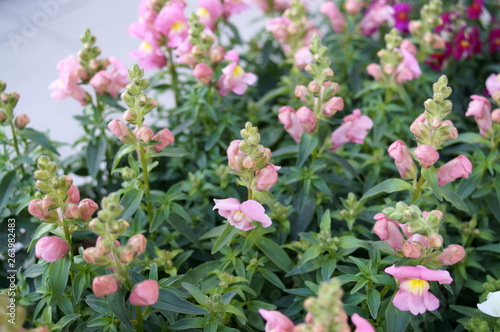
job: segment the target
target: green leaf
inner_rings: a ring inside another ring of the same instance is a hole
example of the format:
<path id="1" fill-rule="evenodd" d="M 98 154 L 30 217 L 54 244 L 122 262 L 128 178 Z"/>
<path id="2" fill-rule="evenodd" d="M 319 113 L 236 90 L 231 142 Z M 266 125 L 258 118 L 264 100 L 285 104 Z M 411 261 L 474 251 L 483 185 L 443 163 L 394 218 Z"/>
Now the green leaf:
<path id="1" fill-rule="evenodd" d="M 165 289 L 160 289 L 159 299 L 152 307 L 160 310 L 164 310 L 176 312 L 185 314 L 202 315 L 208 314 L 207 311 L 181 298 L 176 294 L 169 290 Z"/>
<path id="2" fill-rule="evenodd" d="M 230 242 L 236 233 L 237 234 L 239 230 L 233 226 L 228 223 L 227 223 L 224 229 L 214 244 L 211 253 L 214 254 L 216 253 L 225 246 L 230 243 Z"/>
<path id="3" fill-rule="evenodd" d="M 126 220 L 130 218 L 136 212 L 140 205 L 142 198 L 144 192 L 142 190 L 134 189 L 129 189 L 122 198 L 119 204 L 123 206 L 125 209 L 121 217 L 122 218 Z"/>
<path id="4" fill-rule="evenodd" d="M 105 160 L 105 154 L 107 146 L 107 141 L 105 136 L 101 136 L 96 140 L 92 140 L 94 141 L 89 142 L 87 149 L 87 162 L 88 172 L 91 177 L 94 178 L 98 172 L 100 164 Z"/>
<path id="5" fill-rule="evenodd" d="M 34 143 L 39 145 L 59 156 L 59 154 L 57 150 L 50 141 L 44 133 L 35 130 L 31 128 L 26 128 L 22 130 L 20 130 L 20 136 L 33 142 Z"/>
<path id="6" fill-rule="evenodd" d="M 57 323 L 58 326 L 62 329 L 68 324 L 76 319 L 82 315 L 79 314 L 68 314 L 61 318 Z"/>
<path id="7" fill-rule="evenodd" d="M 448 141 L 444 144 L 444 147 L 446 147 L 454 144 L 461 143 L 473 144 L 478 143 L 482 144 L 487 145 L 489 144 L 488 140 L 478 133 L 469 132 L 467 133 L 459 134 L 457 138 L 456 139 L 452 139 Z"/>
<path id="8" fill-rule="evenodd" d="M 323 231 L 327 231 L 330 232 L 331 228 L 331 218 L 330 211 L 328 208 L 324 213 L 321 219 L 320 225 L 320 229 Z"/>
<path id="9" fill-rule="evenodd" d="M 16 170 L 12 170 L 5 174 L 0 183 L 0 210 L 3 210 L 11 195 L 15 188 L 16 178 Z"/>
<path id="10" fill-rule="evenodd" d="M 62 295 L 66 288 L 68 283 L 69 271 L 71 264 L 69 257 L 62 259 L 58 259 L 57 261 L 50 263 L 48 271 L 48 282 L 50 286 L 51 291 L 51 295 L 50 304 L 52 305 L 58 302 L 60 296 Z"/>
<path id="11" fill-rule="evenodd" d="M 114 158 L 112 169 L 112 172 L 114 172 L 118 165 L 122 157 L 129 153 L 130 153 L 136 150 L 136 147 L 132 145 L 122 145 L 116 154 Z"/>
<path id="12" fill-rule="evenodd" d="M 301 138 L 300 140 L 299 147 L 299 152 L 297 160 L 297 164 L 296 167 L 302 167 L 312 152 L 316 147 L 318 144 L 318 138 L 307 133 L 304 133 Z"/>
<path id="13" fill-rule="evenodd" d="M 273 241 L 267 238 L 260 236 L 255 239 L 255 243 L 260 250 L 273 262 L 280 268 L 284 271 L 287 272 L 291 270 L 293 266 L 293 264 L 291 260 L 283 248 Z"/>
<path id="14" fill-rule="evenodd" d="M 442 201 L 443 197 L 442 193 L 441 188 L 438 184 L 438 179 L 436 169 L 432 165 L 429 169 L 422 168 L 421 172 L 423 177 L 429 184 L 434 194 L 438 199 L 440 201 Z"/>
<path id="15" fill-rule="evenodd" d="M 456 208 L 463 211 L 468 212 L 468 207 L 462 198 L 456 193 L 450 190 L 445 188 L 441 188 L 444 198 L 449 202 Z"/>
<path id="16" fill-rule="evenodd" d="M 405 331 L 409 323 L 410 319 L 410 311 L 401 311 L 394 307 L 391 301 L 385 312 L 386 322 L 386 332 L 398 332 Z"/>
<path id="17" fill-rule="evenodd" d="M 173 324 L 168 327 L 169 329 L 176 330 L 185 331 L 191 329 L 196 329 L 203 328 L 205 322 L 205 318 L 201 317 L 191 317 L 189 318 L 184 318 L 180 320 L 177 321 Z"/>
<path id="18" fill-rule="evenodd" d="M 379 307 L 380 309 L 380 294 L 377 290 L 373 288 L 369 288 L 367 292 L 367 301 L 371 316 L 375 319 L 377 318 Z"/>
<path id="19" fill-rule="evenodd" d="M 412 188 L 411 184 L 401 179 L 397 179 L 389 179 L 382 182 L 376 185 L 366 192 L 361 198 L 361 200 L 366 200 L 366 199 L 377 195 L 383 192 L 387 193 L 391 193 L 401 191 L 408 190 Z"/>
<path id="20" fill-rule="evenodd" d="M 284 290 L 286 287 L 277 275 L 268 269 L 264 268 L 261 268 L 259 269 L 260 273 L 264 276 L 264 278 L 274 285 L 282 290 Z"/>
<path id="21" fill-rule="evenodd" d="M 217 332 L 218 326 L 218 320 L 214 317 L 208 317 L 204 325 L 203 332 Z"/>
<path id="22" fill-rule="evenodd" d="M 167 146 L 165 149 L 158 153 L 154 153 L 153 152 L 152 157 L 180 157 L 185 156 L 190 154 L 183 149 L 170 146 Z"/>
<path id="23" fill-rule="evenodd" d="M 198 235 L 193 231 L 193 229 L 186 220 L 181 219 L 177 214 L 174 215 L 171 215 L 167 220 L 177 231 L 188 239 L 196 246 L 202 250 L 204 250 L 201 245 L 198 239 Z M 172 211 L 174 207 L 176 205 L 180 207 L 181 206 L 177 204 L 173 204 L 172 207 Z M 182 207 L 182 211 L 184 211 L 185 213 L 185 211 Z"/>
<path id="24" fill-rule="evenodd" d="M 107 302 L 109 306 L 118 319 L 129 328 L 134 328 L 129 318 L 129 316 L 125 302 L 126 301 L 125 296 L 126 291 L 124 287 L 121 287 L 119 291 L 107 296 Z"/>
<path id="25" fill-rule="evenodd" d="M 359 239 L 353 236 L 343 236 L 339 238 L 338 246 L 341 248 L 346 249 L 354 249 L 363 248 L 368 249 L 369 247 L 366 241 L 362 240 Z"/>
<path id="26" fill-rule="evenodd" d="M 297 264 L 298 266 L 302 266 L 304 264 L 308 261 L 314 259 L 320 255 L 323 251 L 323 249 L 318 245 L 313 245 L 307 249 L 301 257 L 298 263 Z"/>
<path id="27" fill-rule="evenodd" d="M 205 304 L 206 298 L 207 300 L 207 295 L 206 295 L 197 287 L 196 286 L 186 282 L 182 282 L 182 287 L 186 289 L 193 297 L 199 304 Z"/>
<path id="28" fill-rule="evenodd" d="M 488 251 L 498 253 L 500 253 L 500 244 L 489 244 L 487 245 L 481 246 L 476 248 L 476 250 L 481 251 Z"/>

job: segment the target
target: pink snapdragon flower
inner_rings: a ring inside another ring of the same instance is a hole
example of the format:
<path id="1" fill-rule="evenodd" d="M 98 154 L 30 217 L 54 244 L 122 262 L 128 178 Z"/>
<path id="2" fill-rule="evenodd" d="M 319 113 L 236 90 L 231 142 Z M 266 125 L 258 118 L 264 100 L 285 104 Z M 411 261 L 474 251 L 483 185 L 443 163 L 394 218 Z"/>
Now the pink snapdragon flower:
<path id="1" fill-rule="evenodd" d="M 139 66 L 145 70 L 158 69 L 163 67 L 167 64 L 167 59 L 159 47 L 149 43 L 144 40 L 140 45 L 139 49 L 131 52 L 129 56 L 134 59 L 138 59 Z"/>
<path id="2" fill-rule="evenodd" d="M 130 303 L 137 306 L 146 306 L 155 304 L 158 300 L 159 296 L 159 286 L 157 281 L 153 280 L 146 280 L 139 283 L 134 286 L 129 298 Z"/>
<path id="3" fill-rule="evenodd" d="M 453 244 L 445 248 L 440 256 L 436 258 L 441 261 L 443 265 L 452 265 L 457 263 L 461 261 L 465 256 L 465 251 L 464 247 L 460 245 Z"/>
<path id="4" fill-rule="evenodd" d="M 255 177 L 256 189 L 259 191 L 269 191 L 273 185 L 277 183 L 278 179 L 278 175 L 277 171 L 282 167 L 269 164 L 264 168 L 255 172 Z"/>
<path id="5" fill-rule="evenodd" d="M 240 95 L 244 94 L 248 87 L 248 85 L 252 85 L 256 83 L 257 79 L 256 75 L 252 73 L 246 73 L 242 67 L 238 64 L 239 60 L 239 55 L 235 50 L 231 50 L 225 55 L 225 59 L 231 61 L 231 63 L 222 69 L 223 75 L 221 75 L 217 83 L 218 89 L 219 87 L 219 92 L 222 96 L 226 96 L 231 91 L 236 94 Z"/>
<path id="6" fill-rule="evenodd" d="M 38 199 L 34 199 L 29 203 L 28 208 L 29 213 L 33 216 L 43 221 L 50 220 L 48 221 L 53 221 L 53 219 L 57 217 L 57 213 L 53 210 L 49 211 L 48 209 L 43 207 L 42 200 Z"/>
<path id="7" fill-rule="evenodd" d="M 288 42 L 289 35 L 289 31 L 293 31 L 293 30 L 297 29 L 296 25 L 292 23 L 288 17 L 284 16 L 280 16 L 268 20 L 266 24 L 266 30 L 272 33 L 275 39 L 279 41 L 282 44 Z"/>
<path id="8" fill-rule="evenodd" d="M 500 76 L 497 74 L 491 74 L 486 80 L 485 84 L 488 92 L 492 97 L 494 93 L 500 91 Z"/>
<path id="9" fill-rule="evenodd" d="M 104 276 L 100 276 L 96 277 L 93 279 L 92 288 L 93 291 L 95 296 L 100 297 L 107 295 L 113 294 L 114 293 L 119 289 L 120 285 L 117 279 L 114 277 L 110 275 L 106 275 Z"/>
<path id="10" fill-rule="evenodd" d="M 367 73 L 371 76 L 377 81 L 381 80 L 384 76 L 384 74 L 380 65 L 375 63 L 372 63 L 368 65 L 366 69 Z"/>
<path id="11" fill-rule="evenodd" d="M 458 178 L 462 177 L 467 178 L 472 172 L 472 164 L 470 160 L 466 156 L 460 155 L 439 168 L 437 172 L 438 180 L 438 185 L 443 186 L 453 181 Z"/>
<path id="12" fill-rule="evenodd" d="M 437 151 L 433 146 L 429 145 L 419 145 L 415 150 L 415 154 L 417 157 L 420 163 L 423 168 L 428 168 L 432 166 L 438 159 L 439 161 L 439 154 Z"/>
<path id="13" fill-rule="evenodd" d="M 249 8 L 249 7 L 245 0 L 224 0 L 223 3 L 224 8 L 223 9 L 223 15 L 226 20 L 232 15 L 238 14 L 243 11 Z"/>
<path id="14" fill-rule="evenodd" d="M 296 111 L 292 107 L 288 106 L 284 106 L 279 109 L 278 119 L 284 126 L 285 130 L 290 134 L 296 143 L 299 143 L 304 130 L 296 114 Z"/>
<path id="15" fill-rule="evenodd" d="M 160 142 L 157 144 L 151 145 L 150 148 L 154 150 L 154 151 L 158 153 L 160 152 L 166 147 L 174 143 L 175 139 L 174 135 L 173 134 L 169 129 L 165 128 L 161 130 L 154 136 L 152 138 L 153 141 Z"/>
<path id="16" fill-rule="evenodd" d="M 35 247 L 35 251 L 36 257 L 44 260 L 50 262 L 54 262 L 61 258 L 64 258 L 67 254 L 69 250 L 69 247 L 67 242 L 56 236 L 46 236 L 39 239 Z"/>
<path id="17" fill-rule="evenodd" d="M 198 81 L 207 86 L 211 83 L 213 75 L 213 69 L 207 65 L 203 63 L 198 63 L 195 67 L 193 71 L 193 75 Z"/>
<path id="18" fill-rule="evenodd" d="M 347 0 L 344 5 L 345 7 L 346 12 L 350 15 L 356 15 L 361 12 L 361 11 L 365 4 L 363 0 Z"/>
<path id="19" fill-rule="evenodd" d="M 394 20 L 395 22 L 394 27 L 401 32 L 406 33 L 410 32 L 409 31 L 409 13 L 411 8 L 410 3 L 398 3 L 391 6 L 394 10 Z"/>
<path id="20" fill-rule="evenodd" d="M 493 122 L 500 123 L 500 109 L 494 109 L 496 110 L 492 111 L 491 116 Z"/>
<path id="21" fill-rule="evenodd" d="M 57 69 L 59 72 L 59 79 L 54 81 L 49 85 L 49 89 L 53 90 L 51 96 L 54 100 L 59 101 L 71 97 L 79 101 L 82 105 L 86 105 L 88 100 L 87 92 L 79 85 L 80 81 L 87 78 L 88 74 L 75 57 L 71 55 L 67 58 L 60 60 L 57 65 Z"/>
<path id="22" fill-rule="evenodd" d="M 355 312 L 351 317 L 352 322 L 355 326 L 355 328 L 354 332 L 376 332 L 372 325 L 365 319 Z"/>
<path id="23" fill-rule="evenodd" d="M 403 179 L 412 179 L 416 174 L 416 167 L 412 157 L 408 148 L 404 142 L 400 140 L 394 142 L 389 146 L 388 151 L 389 155 L 394 159 L 396 167 L 397 167 L 400 174 Z"/>
<path id="24" fill-rule="evenodd" d="M 469 104 L 467 111 L 465 114 L 467 116 L 473 116 L 480 130 L 481 135 L 488 136 L 487 132 L 491 129 L 492 125 L 491 112 L 491 105 L 488 99 L 484 97 L 477 95 L 472 95 L 471 98 L 473 99 Z"/>
<path id="25" fill-rule="evenodd" d="M 118 119 L 113 119 L 108 125 L 108 127 L 113 133 L 116 136 L 123 142 L 129 143 L 133 141 L 134 140 L 132 131 L 130 129 L 124 122 Z"/>
<path id="26" fill-rule="evenodd" d="M 347 24 L 341 12 L 333 1 L 327 1 L 322 3 L 320 8 L 320 12 L 328 17 L 332 26 L 334 31 L 339 34 L 344 30 Z"/>
<path id="27" fill-rule="evenodd" d="M 112 66 L 111 70 L 102 70 L 95 74 L 89 82 L 89 83 L 95 90 L 97 94 L 101 95 L 105 92 L 109 93 L 112 97 L 116 98 L 121 89 L 125 87 L 129 83 L 128 76 L 128 71 L 126 65 L 122 61 L 115 57 L 108 57 L 109 61 L 111 66 Z"/>
<path id="28" fill-rule="evenodd" d="M 303 69 L 308 65 L 306 64 L 312 63 L 313 59 L 312 53 L 310 51 L 308 46 L 304 46 L 297 50 L 294 55 L 295 64 L 299 69 Z"/>
<path id="29" fill-rule="evenodd" d="M 361 115 L 361 111 L 359 109 L 355 109 L 352 114 L 347 116 L 343 118 L 344 121 L 339 128 L 336 129 L 332 134 L 331 138 L 331 142 L 333 145 L 331 151 L 335 151 L 343 145 L 349 142 L 353 142 L 359 144 L 363 144 L 364 140 L 368 133 L 367 131 L 373 127 L 373 121 L 369 117 L 365 115 Z"/>
<path id="30" fill-rule="evenodd" d="M 248 200 L 241 203 L 235 198 L 230 198 L 226 199 L 214 199 L 215 205 L 213 209 L 218 209 L 221 216 L 227 219 L 230 224 L 239 229 L 246 231 L 256 227 L 251 223 L 254 221 L 260 222 L 265 228 L 271 226 L 272 222 L 270 218 L 265 213 L 265 209 L 261 204 L 254 200 Z"/>
<path id="31" fill-rule="evenodd" d="M 184 4 L 177 2 L 176 2 L 165 5 L 162 9 L 155 20 L 154 25 L 157 30 L 167 37 L 167 46 L 175 48 L 179 46 L 183 41 L 187 39 L 189 26 L 188 25 L 188 21 L 184 13 Z"/>
<path id="32" fill-rule="evenodd" d="M 395 250 L 401 250 L 403 247 L 404 238 L 399 229 L 399 223 L 386 217 L 384 213 L 379 213 L 374 216 L 374 218 L 376 221 L 374 227 L 374 232 L 382 241 L 386 242 L 389 246 Z"/>
<path id="33" fill-rule="evenodd" d="M 204 23 L 207 28 L 211 30 L 214 30 L 217 21 L 222 15 L 224 11 L 224 7 L 220 0 L 199 0 L 198 4 L 199 8 L 196 10 L 196 14 L 199 18 L 202 23 Z"/>
<path id="34" fill-rule="evenodd" d="M 247 154 L 240 150 L 239 149 L 239 145 L 241 141 L 242 140 L 233 140 L 230 144 L 227 150 L 228 165 L 233 169 L 238 172 L 242 170 L 242 164 L 243 160 L 247 157 Z"/>
<path id="35" fill-rule="evenodd" d="M 377 32 L 380 25 L 384 23 L 388 23 L 390 27 L 394 25 L 394 8 L 387 4 L 385 0 L 378 0 L 370 7 L 369 11 L 365 13 L 365 15 L 361 21 L 361 33 L 367 36 L 371 36 Z"/>
<path id="36" fill-rule="evenodd" d="M 293 332 L 295 326 L 291 320 L 286 316 L 280 312 L 275 310 L 271 310 L 259 309 L 260 314 L 266 321 L 265 332 Z"/>
<path id="37" fill-rule="evenodd" d="M 421 69 L 419 63 L 411 52 L 405 49 L 399 49 L 403 55 L 403 59 L 396 69 L 395 73 L 396 77 L 396 83 L 400 85 L 406 82 L 411 80 L 418 79 L 421 75 Z"/>
<path id="38" fill-rule="evenodd" d="M 397 267 L 394 265 L 385 269 L 385 272 L 391 275 L 399 281 L 399 289 L 393 299 L 394 306 L 400 310 L 405 311 L 409 311 L 414 315 L 421 314 L 427 311 L 433 311 L 439 308 L 439 299 L 429 292 L 430 286 L 428 281 L 437 281 L 441 284 L 450 284 L 453 280 L 448 271 L 440 270 L 431 270 L 421 265 L 415 267 L 411 266 L 405 266 Z"/>

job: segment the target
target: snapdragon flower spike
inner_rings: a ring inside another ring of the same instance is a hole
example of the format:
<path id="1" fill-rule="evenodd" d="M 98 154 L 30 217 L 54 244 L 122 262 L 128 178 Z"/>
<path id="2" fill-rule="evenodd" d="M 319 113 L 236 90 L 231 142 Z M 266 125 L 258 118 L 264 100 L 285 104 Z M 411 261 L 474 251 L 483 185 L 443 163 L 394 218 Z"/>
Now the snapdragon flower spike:
<path id="1" fill-rule="evenodd" d="M 497 292 L 492 292 L 488 293 L 487 297 L 485 302 L 481 303 L 478 303 L 477 306 L 482 312 L 493 317 L 495 317 L 500 318 L 500 291 L 495 291 Z"/>
<path id="2" fill-rule="evenodd" d="M 214 199 L 215 205 L 213 209 L 218 209 L 221 216 L 227 219 L 230 224 L 239 229 L 246 231 L 256 227 L 251 223 L 254 221 L 260 222 L 264 228 L 271 226 L 272 222 L 270 218 L 265 213 L 265 209 L 261 204 L 254 200 L 248 200 L 241 203 L 235 198 L 230 198 L 226 199 Z"/>
<path id="3" fill-rule="evenodd" d="M 219 90 L 219 95 L 225 96 L 231 91 L 236 94 L 241 95 L 245 93 L 249 85 L 255 84 L 257 80 L 257 76 L 252 73 L 246 73 L 242 67 L 238 64 L 239 60 L 239 54 L 235 50 L 231 50 L 225 55 L 225 59 L 231 61 L 231 63 L 222 69 L 223 74 L 220 77 L 217 83 Z"/>
<path id="4" fill-rule="evenodd" d="M 129 83 L 128 77 L 128 73 L 126 65 L 119 59 L 115 57 L 108 57 L 111 66 L 111 70 L 102 70 L 95 74 L 89 82 L 89 83 L 95 90 L 97 94 L 101 95 L 105 92 L 109 93 L 112 97 L 116 98 L 121 90 Z"/>
<path id="5" fill-rule="evenodd" d="M 331 142 L 333 145 L 331 151 L 336 151 L 343 145 L 349 142 L 353 142 L 359 144 L 363 144 L 364 140 L 368 133 L 368 130 L 373 127 L 373 121 L 369 117 L 365 115 L 361 115 L 361 111 L 359 109 L 355 109 L 352 114 L 347 116 L 343 118 L 344 121 L 339 128 L 334 131 L 331 136 Z"/>
<path id="6" fill-rule="evenodd" d="M 385 269 L 385 272 L 391 275 L 399 281 L 399 289 L 396 293 L 393 299 L 394 306 L 400 310 L 405 311 L 409 311 L 414 315 L 422 314 L 428 310 L 433 311 L 439 308 L 439 302 L 438 298 L 429 292 L 430 285 L 427 281 L 437 281 L 441 284 L 450 284 L 453 280 L 448 271 L 440 270 L 431 270 L 421 265 L 415 267 L 411 266 L 403 266 L 397 267 L 394 265 Z"/>
<path id="7" fill-rule="evenodd" d="M 400 85 L 404 84 L 405 82 L 417 79 L 421 76 L 421 71 L 420 66 L 414 55 L 409 51 L 405 49 L 399 49 L 403 56 L 403 60 L 398 66 L 395 71 L 396 83 Z"/>
<path id="8" fill-rule="evenodd" d="M 473 100 L 469 104 L 467 111 L 465 114 L 467 116 L 473 116 L 480 130 L 480 134 L 484 136 L 488 136 L 487 132 L 491 129 L 492 125 L 491 112 L 491 105 L 488 99 L 482 96 L 472 95 L 471 97 Z"/>
<path id="9" fill-rule="evenodd" d="M 275 310 L 271 310 L 259 309 L 259 313 L 266 321 L 265 332 L 293 332 L 295 326 L 291 320 L 286 316 L 280 312 Z"/>

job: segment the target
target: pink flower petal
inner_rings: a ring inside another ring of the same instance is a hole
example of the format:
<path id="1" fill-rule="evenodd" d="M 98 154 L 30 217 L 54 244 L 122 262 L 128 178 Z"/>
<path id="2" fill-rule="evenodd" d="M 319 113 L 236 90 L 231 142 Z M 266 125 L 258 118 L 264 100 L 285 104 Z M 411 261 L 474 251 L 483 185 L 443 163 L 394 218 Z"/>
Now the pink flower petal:
<path id="1" fill-rule="evenodd" d="M 247 200 L 241 204 L 241 210 L 245 215 L 254 220 L 262 223 L 263 227 L 267 227 L 271 226 L 272 222 L 268 215 L 266 213 L 265 215 L 265 210 L 263 206 L 261 204 L 254 200 Z"/>

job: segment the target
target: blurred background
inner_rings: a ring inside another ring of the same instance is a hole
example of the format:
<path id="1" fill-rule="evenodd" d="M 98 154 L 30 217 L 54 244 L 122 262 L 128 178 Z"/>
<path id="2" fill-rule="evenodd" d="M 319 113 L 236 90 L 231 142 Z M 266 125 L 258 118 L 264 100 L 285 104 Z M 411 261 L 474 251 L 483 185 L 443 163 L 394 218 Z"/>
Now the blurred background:
<path id="1" fill-rule="evenodd" d="M 0 0 L 0 79 L 7 81 L 7 92 L 17 91 L 21 97 L 15 110 L 16 114 L 27 113 L 31 120 L 30 127 L 41 131 L 48 132 L 51 139 L 67 143 L 74 142 L 83 132 L 73 116 L 81 113 L 82 107 L 77 101 L 71 98 L 58 102 L 51 99 L 48 85 L 59 77 L 56 67 L 58 61 L 70 55 L 75 55 L 81 47 L 79 38 L 87 27 L 97 38 L 97 44 L 103 49 L 102 56 L 116 56 L 130 66 L 135 62 L 127 55 L 139 46 L 140 40 L 127 34 L 127 29 L 130 24 L 138 19 L 139 0 Z M 263 20 L 257 20 L 263 15 L 257 8 L 253 8 L 233 17 L 231 21 L 238 26 L 244 40 L 248 40 L 256 30 L 264 25 Z M 196 6 L 198 0 L 187 0 L 189 14 Z M 63 157 L 70 152 L 71 146 L 67 145 L 59 149 Z"/>

